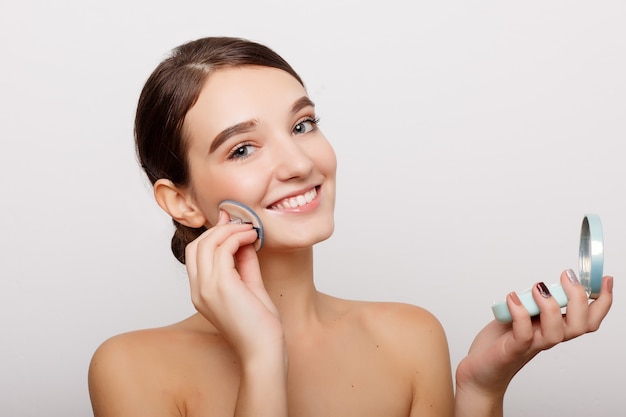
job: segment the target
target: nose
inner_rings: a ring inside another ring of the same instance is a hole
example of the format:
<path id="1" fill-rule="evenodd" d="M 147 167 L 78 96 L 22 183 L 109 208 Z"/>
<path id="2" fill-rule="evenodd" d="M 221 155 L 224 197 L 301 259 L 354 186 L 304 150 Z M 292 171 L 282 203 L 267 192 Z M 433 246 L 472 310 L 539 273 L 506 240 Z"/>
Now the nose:
<path id="1" fill-rule="evenodd" d="M 305 178 L 311 173 L 314 167 L 314 163 L 307 150 L 305 138 L 295 137 L 286 135 L 278 140 L 274 141 L 273 152 L 275 174 L 278 180 L 284 181 L 299 178 Z"/>

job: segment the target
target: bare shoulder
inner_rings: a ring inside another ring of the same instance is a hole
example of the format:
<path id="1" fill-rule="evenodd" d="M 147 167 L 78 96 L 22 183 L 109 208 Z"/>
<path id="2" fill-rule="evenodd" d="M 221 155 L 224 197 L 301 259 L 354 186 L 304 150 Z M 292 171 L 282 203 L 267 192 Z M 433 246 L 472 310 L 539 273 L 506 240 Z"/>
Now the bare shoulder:
<path id="1" fill-rule="evenodd" d="M 384 369 L 393 374 L 393 378 L 380 378 L 386 381 L 402 381 L 402 386 L 394 386 L 394 391 L 410 390 L 411 402 L 410 415 L 431 416 L 447 416 L 453 414 L 453 389 L 451 367 L 448 346 L 445 333 L 439 320 L 428 310 L 414 305 L 392 302 L 378 302 L 340 301 L 339 305 L 345 306 L 341 321 L 345 323 L 342 333 L 350 334 L 349 341 L 343 342 L 362 352 L 361 356 L 371 368 L 379 358 L 383 358 Z M 380 390 L 388 390 L 387 386 L 380 386 Z M 367 356 L 367 352 L 374 352 Z"/>
<path id="2" fill-rule="evenodd" d="M 190 325 L 189 320 L 170 326 L 129 332 L 112 337 L 101 344 L 96 350 L 90 363 L 88 381 L 93 410 L 96 417 L 135 415 L 168 416 L 177 416 L 184 415 L 185 401 L 189 381 L 193 381 L 198 372 L 198 367 L 206 366 L 205 370 L 210 372 L 212 368 L 208 362 L 215 356 L 206 353 L 220 351 L 224 344 L 219 335 L 212 335 L 210 331 L 203 330 Z"/>
<path id="3" fill-rule="evenodd" d="M 448 354 L 448 347 L 445 332 L 439 320 L 429 311 L 421 307 L 405 303 L 393 302 L 377 302 L 342 300 L 329 297 L 330 304 L 336 306 L 334 310 L 337 321 L 343 323 L 342 327 L 346 333 L 350 333 L 359 338 L 367 338 L 379 346 L 383 344 L 398 354 L 405 354 L 416 360 L 423 359 L 427 361 L 431 360 L 433 352 L 443 352 L 444 356 Z M 421 352 L 417 356 L 415 352 Z"/>
<path id="4" fill-rule="evenodd" d="M 185 333 L 176 326 L 168 326 L 166 327 L 133 331 L 113 336 L 102 343 L 95 351 L 90 366 L 90 373 L 97 374 L 103 373 L 112 369 L 123 371 L 128 371 L 148 364 L 158 357 L 165 355 L 171 350 L 175 350 L 176 342 L 185 337 Z"/>
<path id="5" fill-rule="evenodd" d="M 151 342 L 165 339 L 164 335 L 165 331 L 149 330 L 143 330 L 119 335 L 107 340 L 98 347 L 93 356 L 90 364 L 88 377 L 89 389 L 93 409 L 95 417 L 103 417 L 117 415 L 130 415 L 142 412 L 141 403 L 150 404 L 151 412 L 158 416 L 174 416 L 176 407 L 174 400 L 170 402 L 164 398 L 153 398 L 151 393 L 158 389 L 158 379 L 146 377 L 152 372 L 146 372 L 158 353 Z"/>
<path id="6" fill-rule="evenodd" d="M 363 325 L 369 332 L 377 337 L 394 356 L 394 364 L 398 364 L 412 387 L 413 397 L 410 415 L 431 416 L 447 416 L 453 414 L 453 384 L 448 344 L 444 330 L 438 319 L 426 309 L 413 305 L 400 303 L 378 302 L 380 303 L 364 303 L 359 308 Z"/>
<path id="7" fill-rule="evenodd" d="M 371 331 L 391 339 L 400 338 L 405 341 L 410 338 L 417 340 L 426 338 L 431 340 L 445 338 L 444 330 L 439 321 L 432 313 L 421 307 L 405 303 L 391 302 L 354 302 L 353 312 L 356 314 L 357 320 Z"/>
<path id="8" fill-rule="evenodd" d="M 440 322 L 432 313 L 425 309 L 417 306 L 403 303 L 380 302 L 376 303 L 368 303 L 363 306 L 364 310 L 363 317 L 366 321 L 366 324 L 372 333 L 376 334 L 392 346 L 394 350 L 415 363 L 420 367 L 436 365 L 447 369 L 449 365 L 449 356 L 447 340 L 444 330 Z"/>

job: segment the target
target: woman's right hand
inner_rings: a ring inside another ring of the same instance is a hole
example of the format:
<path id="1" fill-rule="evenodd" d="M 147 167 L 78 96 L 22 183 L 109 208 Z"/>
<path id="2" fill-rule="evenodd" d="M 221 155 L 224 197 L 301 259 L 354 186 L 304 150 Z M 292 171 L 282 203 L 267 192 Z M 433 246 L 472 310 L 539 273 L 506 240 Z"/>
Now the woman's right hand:
<path id="1" fill-rule="evenodd" d="M 217 224 L 188 245 L 186 249 L 186 265 L 190 283 L 192 301 L 197 311 L 210 321 L 231 344 L 243 360 L 267 351 L 282 352 L 284 341 L 284 336 L 279 314 L 264 286 L 256 252 L 252 244 L 257 240 L 257 233 L 250 224 L 240 224 L 230 223 L 228 214 L 221 210 Z"/>

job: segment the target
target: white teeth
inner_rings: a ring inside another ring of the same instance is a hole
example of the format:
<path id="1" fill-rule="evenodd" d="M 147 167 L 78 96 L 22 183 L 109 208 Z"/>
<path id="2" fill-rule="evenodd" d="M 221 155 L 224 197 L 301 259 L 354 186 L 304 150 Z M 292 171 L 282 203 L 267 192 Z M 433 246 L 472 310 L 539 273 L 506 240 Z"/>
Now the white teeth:
<path id="1" fill-rule="evenodd" d="M 305 205 L 309 203 L 316 197 L 317 193 L 316 189 L 314 188 L 304 194 L 293 197 L 288 198 L 275 205 L 271 206 L 272 209 L 294 208 Z"/>

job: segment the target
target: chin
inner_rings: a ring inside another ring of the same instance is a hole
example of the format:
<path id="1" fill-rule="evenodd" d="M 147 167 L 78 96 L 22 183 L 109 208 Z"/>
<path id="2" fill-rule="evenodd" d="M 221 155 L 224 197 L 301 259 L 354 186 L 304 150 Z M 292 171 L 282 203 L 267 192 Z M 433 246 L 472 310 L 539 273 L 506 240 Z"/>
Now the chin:
<path id="1" fill-rule="evenodd" d="M 334 225 L 329 228 L 329 230 L 324 233 L 320 233 L 311 245 L 311 246 L 320 243 L 329 239 L 332 235 L 334 231 Z"/>
<path id="2" fill-rule="evenodd" d="M 299 250 L 310 248 L 316 244 L 324 241 L 330 238 L 334 231 L 334 222 L 332 221 L 321 227 L 314 228 L 314 232 L 307 233 L 295 234 L 290 234 L 287 238 L 286 236 L 279 240 L 274 240 L 266 235 L 267 239 L 265 243 L 266 247 L 282 251 Z"/>

